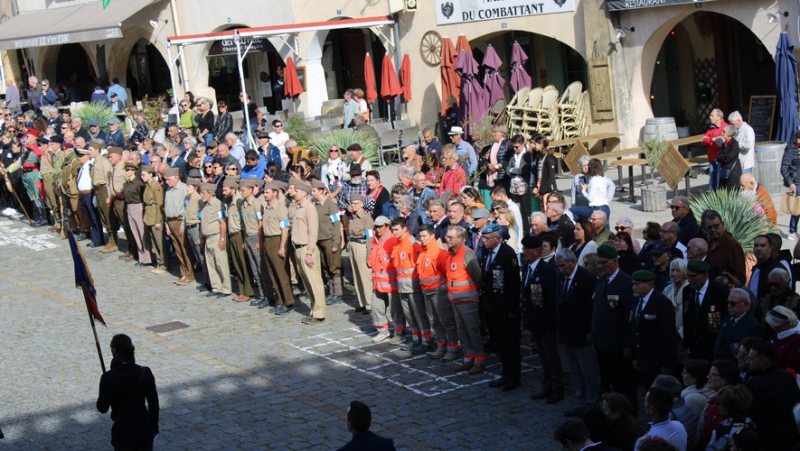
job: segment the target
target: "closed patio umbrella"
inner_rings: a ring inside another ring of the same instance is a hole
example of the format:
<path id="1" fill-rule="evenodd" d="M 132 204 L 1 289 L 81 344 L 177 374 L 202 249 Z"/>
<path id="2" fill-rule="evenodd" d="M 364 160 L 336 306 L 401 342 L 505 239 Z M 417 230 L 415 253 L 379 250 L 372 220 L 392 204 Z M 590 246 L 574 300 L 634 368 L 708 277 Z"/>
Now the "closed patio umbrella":
<path id="1" fill-rule="evenodd" d="M 512 47 L 512 54 L 510 64 L 511 73 L 510 78 L 510 84 L 515 93 L 523 87 L 531 88 L 532 80 L 525 68 L 528 58 L 521 45 L 515 41 Z"/>
<path id="2" fill-rule="evenodd" d="M 459 105 L 459 115 L 464 124 L 464 136 L 468 139 L 473 137 L 473 126 L 488 113 L 488 97 L 484 89 L 477 77 L 478 71 L 478 65 L 471 53 L 462 50 L 458 55 L 456 63 L 455 70 L 461 77 L 461 81 Z"/>
<path id="3" fill-rule="evenodd" d="M 294 101 L 298 96 L 304 92 L 303 88 L 298 76 L 293 59 L 293 57 L 289 56 L 286 61 L 286 65 L 284 73 L 284 93 L 287 98 L 291 98 L 293 101 L 292 103 L 294 108 Z"/>
<path id="4" fill-rule="evenodd" d="M 390 56 L 385 54 L 382 63 L 382 70 L 381 89 L 380 93 L 381 97 L 387 104 L 387 116 L 390 122 L 391 120 L 391 103 L 402 91 L 395 69 Z"/>
<path id="5" fill-rule="evenodd" d="M 798 112 L 796 76 L 798 69 L 798 62 L 793 52 L 794 46 L 788 34 L 784 31 L 779 38 L 775 57 L 776 63 L 776 89 L 779 95 L 780 103 L 776 140 L 789 144 L 794 141 L 795 133 L 800 125 L 800 118 L 798 118 Z"/>
<path id="6" fill-rule="evenodd" d="M 441 43 L 440 64 L 442 93 L 441 104 L 441 115 L 444 116 L 447 109 L 447 105 L 446 101 L 448 97 L 452 95 L 459 100 L 460 77 L 455 71 L 455 67 L 457 56 L 452 42 L 449 37 L 443 37 Z"/>
<path id="7" fill-rule="evenodd" d="M 496 100 L 505 99 L 504 88 L 506 81 L 499 72 L 499 68 L 503 65 L 493 46 L 489 44 L 481 65 L 485 67 L 484 87 L 488 96 L 489 105 L 493 105 Z"/>

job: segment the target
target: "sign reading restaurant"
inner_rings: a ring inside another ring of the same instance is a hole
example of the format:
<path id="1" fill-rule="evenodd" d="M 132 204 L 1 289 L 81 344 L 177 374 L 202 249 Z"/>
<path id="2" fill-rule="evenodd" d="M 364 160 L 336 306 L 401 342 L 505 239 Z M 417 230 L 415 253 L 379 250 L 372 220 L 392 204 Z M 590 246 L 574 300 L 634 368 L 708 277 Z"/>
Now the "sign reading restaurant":
<path id="1" fill-rule="evenodd" d="M 436 0 L 437 25 L 442 25 L 500 19 L 509 19 L 520 17 L 570 12 L 575 12 L 574 0 Z"/>
<path id="2" fill-rule="evenodd" d="M 701 3 L 715 0 L 607 0 L 607 9 L 610 11 L 615 11 L 635 9 L 664 6 L 675 5 Z"/>

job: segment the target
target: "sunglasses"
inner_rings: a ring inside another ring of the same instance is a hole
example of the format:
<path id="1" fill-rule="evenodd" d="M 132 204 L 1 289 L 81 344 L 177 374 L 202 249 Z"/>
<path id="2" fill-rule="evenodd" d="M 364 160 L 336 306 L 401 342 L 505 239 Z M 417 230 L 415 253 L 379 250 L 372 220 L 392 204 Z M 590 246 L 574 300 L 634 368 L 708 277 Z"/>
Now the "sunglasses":
<path id="1" fill-rule="evenodd" d="M 628 229 L 628 227 L 622 226 L 617 226 L 616 225 L 615 230 L 619 232 L 619 231 L 623 231 Z"/>
<path id="2" fill-rule="evenodd" d="M 684 207 L 680 206 L 676 206 L 672 205 L 674 206 L 670 206 L 670 209 L 674 210 L 678 210 Z"/>
<path id="3" fill-rule="evenodd" d="M 766 284 L 770 287 L 779 287 L 783 285 L 780 283 L 770 282 Z"/>
<path id="4" fill-rule="evenodd" d="M 281 128 L 282 126 L 282 124 L 277 124 L 279 125 L 275 125 L 274 128 Z"/>

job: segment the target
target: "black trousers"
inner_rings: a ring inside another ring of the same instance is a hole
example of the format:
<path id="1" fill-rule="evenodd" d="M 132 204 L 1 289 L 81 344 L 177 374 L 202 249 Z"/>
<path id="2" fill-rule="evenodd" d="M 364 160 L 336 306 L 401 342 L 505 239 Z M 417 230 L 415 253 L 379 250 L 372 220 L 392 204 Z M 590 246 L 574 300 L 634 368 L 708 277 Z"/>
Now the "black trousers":
<path id="1" fill-rule="evenodd" d="M 561 363 L 557 348 L 557 340 L 555 327 L 546 329 L 532 330 L 533 340 L 538 350 L 543 370 L 542 391 L 553 394 L 563 394 L 564 390 L 564 377 Z"/>
<path id="2" fill-rule="evenodd" d="M 93 244 L 98 245 L 105 244 L 104 236 L 99 214 L 97 207 L 94 206 L 93 201 L 93 194 L 80 194 L 79 199 L 79 204 L 85 215 L 90 225 L 91 239 Z"/>
<path id="3" fill-rule="evenodd" d="M 624 358 L 622 351 L 618 352 L 610 352 L 596 351 L 596 355 L 599 367 L 601 378 L 601 388 L 603 392 L 617 392 L 626 397 L 636 411 L 638 405 L 637 384 L 637 375 L 631 361 Z"/>
<path id="4" fill-rule="evenodd" d="M 490 313 L 488 316 L 489 321 L 490 333 L 497 347 L 500 359 L 502 360 L 502 375 L 509 381 L 519 382 L 521 377 L 521 358 L 520 341 L 521 337 L 520 318 L 512 318 L 506 313 Z"/>

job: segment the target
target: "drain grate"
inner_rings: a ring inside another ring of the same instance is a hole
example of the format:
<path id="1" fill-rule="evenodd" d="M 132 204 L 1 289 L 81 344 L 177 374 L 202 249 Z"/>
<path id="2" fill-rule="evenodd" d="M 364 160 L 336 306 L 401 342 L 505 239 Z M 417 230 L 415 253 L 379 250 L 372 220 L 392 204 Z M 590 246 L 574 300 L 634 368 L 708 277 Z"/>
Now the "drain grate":
<path id="1" fill-rule="evenodd" d="M 146 329 L 156 333 L 163 333 L 186 328 L 191 327 L 187 324 L 183 323 L 179 321 L 170 322 L 161 324 L 148 327 Z"/>

